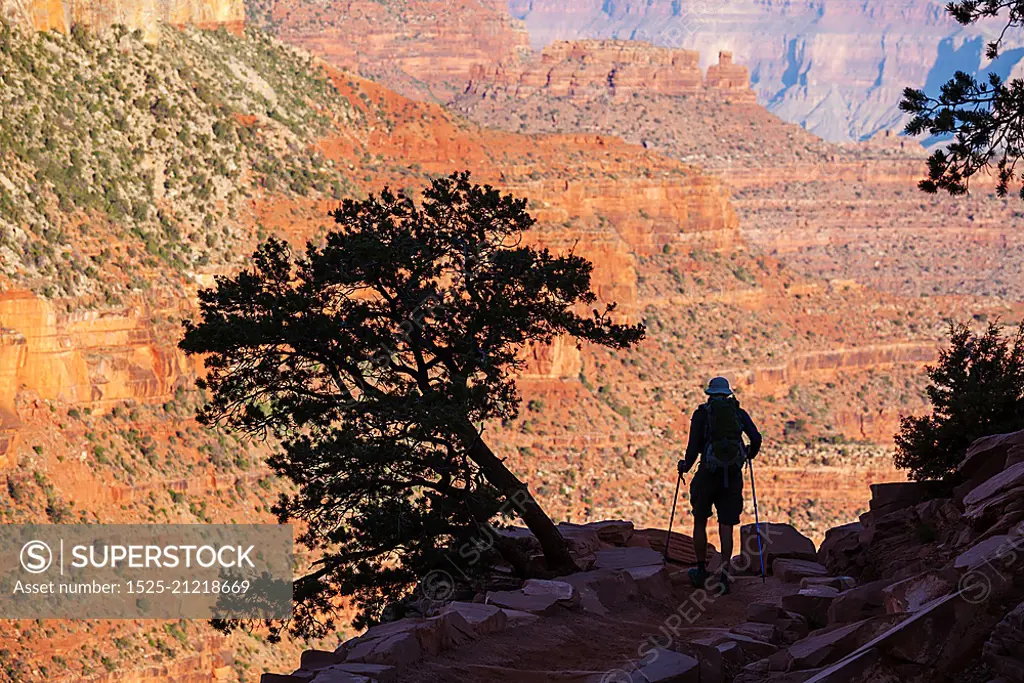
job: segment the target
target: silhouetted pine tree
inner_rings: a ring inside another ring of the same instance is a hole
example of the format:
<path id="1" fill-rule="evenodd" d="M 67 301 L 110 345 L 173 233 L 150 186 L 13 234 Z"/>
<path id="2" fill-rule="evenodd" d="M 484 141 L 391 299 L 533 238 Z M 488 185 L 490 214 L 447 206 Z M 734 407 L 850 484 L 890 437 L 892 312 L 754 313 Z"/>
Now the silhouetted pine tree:
<path id="1" fill-rule="evenodd" d="M 576 313 L 580 305 L 593 303 L 590 262 L 574 254 L 560 256 L 522 244 L 522 234 L 534 224 L 524 201 L 472 183 L 468 172 L 433 181 L 420 204 L 386 190 L 361 202 L 348 200 L 333 215 L 338 226 L 319 247 L 310 243 L 300 257 L 280 240 L 270 239 L 254 253 L 252 267 L 200 293 L 201 319 L 187 324 L 181 349 L 204 356 L 211 399 L 198 415 L 202 424 L 221 425 L 260 437 L 273 434 L 282 446 L 269 462 L 276 472 L 297 484 L 296 494 L 282 497 L 274 509 L 281 521 L 299 520 L 306 526 L 302 541 L 323 554 L 315 570 L 295 581 L 296 614 L 289 627 L 294 633 L 323 634 L 332 630 L 330 616 L 339 596 L 354 597 L 369 620 L 433 569 L 453 561 L 468 572 L 493 539 L 487 526 L 501 511 L 518 514 L 540 540 L 549 570 L 557 574 L 575 569 L 563 537 L 526 488 L 481 438 L 486 421 L 516 418 L 520 400 L 513 378 L 526 344 L 544 344 L 561 334 L 613 348 L 625 348 L 643 339 L 644 327 L 615 324 L 609 317 L 614 305 L 585 317 Z M 524 574 L 528 567 L 515 548 L 500 544 L 497 549 Z"/>

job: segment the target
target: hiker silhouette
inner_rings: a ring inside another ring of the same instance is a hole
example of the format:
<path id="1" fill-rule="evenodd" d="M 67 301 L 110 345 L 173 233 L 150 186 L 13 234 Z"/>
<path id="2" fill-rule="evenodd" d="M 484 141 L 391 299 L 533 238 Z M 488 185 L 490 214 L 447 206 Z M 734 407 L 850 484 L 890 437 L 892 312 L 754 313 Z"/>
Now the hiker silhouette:
<path id="1" fill-rule="evenodd" d="M 716 377 L 711 379 L 705 391 L 709 398 L 692 414 L 688 444 L 684 459 L 678 462 L 680 476 L 688 472 L 699 459 L 699 465 L 690 482 L 690 496 L 694 522 L 693 537 L 697 566 L 688 573 L 694 586 L 703 587 L 710 575 L 707 569 L 707 522 L 714 508 L 718 516 L 722 559 L 720 592 L 729 593 L 729 573 L 733 544 L 733 529 L 739 522 L 743 507 L 743 465 L 757 455 L 762 445 L 762 437 L 748 413 L 741 408 L 726 378 Z M 749 446 L 742 441 L 744 433 L 749 440 Z"/>

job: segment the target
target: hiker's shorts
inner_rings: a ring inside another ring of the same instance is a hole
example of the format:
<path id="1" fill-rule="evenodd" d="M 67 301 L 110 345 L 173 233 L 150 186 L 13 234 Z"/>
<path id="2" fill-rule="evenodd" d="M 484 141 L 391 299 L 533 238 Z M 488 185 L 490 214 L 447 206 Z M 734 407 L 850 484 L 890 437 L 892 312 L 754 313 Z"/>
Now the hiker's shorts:
<path id="1" fill-rule="evenodd" d="M 732 526 L 739 524 L 743 508 L 743 471 L 740 469 L 729 472 L 727 488 L 721 471 L 712 474 L 705 469 L 699 467 L 690 482 L 690 495 L 693 514 L 696 521 L 704 522 L 712 516 L 712 506 L 714 506 L 720 524 Z"/>

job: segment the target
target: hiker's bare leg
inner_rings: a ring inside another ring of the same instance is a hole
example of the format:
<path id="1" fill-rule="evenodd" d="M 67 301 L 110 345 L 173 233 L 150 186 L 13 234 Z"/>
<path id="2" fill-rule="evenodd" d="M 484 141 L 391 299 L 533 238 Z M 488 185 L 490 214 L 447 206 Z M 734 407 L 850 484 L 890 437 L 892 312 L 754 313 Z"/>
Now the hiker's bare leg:
<path id="1" fill-rule="evenodd" d="M 731 525 L 719 524 L 719 531 L 722 559 L 721 569 L 731 573 L 731 561 L 733 554 L 733 534 L 734 526 Z M 705 536 L 705 544 L 706 542 L 706 534 Z"/>
<path id="2" fill-rule="evenodd" d="M 699 566 L 706 566 L 707 552 L 707 529 L 706 531 L 707 520 L 700 520 L 694 519 L 693 540 L 695 555 Z"/>

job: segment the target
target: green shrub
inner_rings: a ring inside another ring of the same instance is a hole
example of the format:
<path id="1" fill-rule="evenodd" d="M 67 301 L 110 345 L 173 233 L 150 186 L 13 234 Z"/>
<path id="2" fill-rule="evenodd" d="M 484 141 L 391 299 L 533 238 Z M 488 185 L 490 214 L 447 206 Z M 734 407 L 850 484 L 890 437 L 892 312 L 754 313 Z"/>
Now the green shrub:
<path id="1" fill-rule="evenodd" d="M 965 324 L 950 324 L 950 346 L 941 352 L 937 365 L 928 367 L 926 371 L 931 383 L 926 389 L 933 413 L 927 416 L 901 418 L 901 430 L 895 437 L 897 449 L 894 459 L 896 466 L 910 471 L 910 477 L 915 480 L 940 479 L 952 474 L 963 459 L 966 448 L 976 439 L 988 435 L 1024 429 L 1024 322 L 1012 338 L 1004 336 L 996 324 L 990 322 L 984 334 L 974 335 Z"/>

